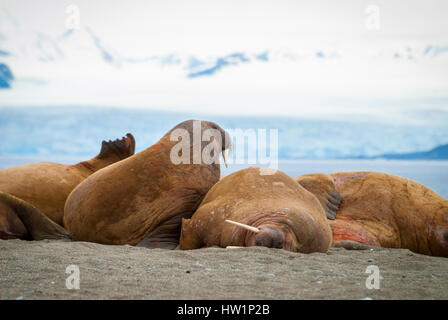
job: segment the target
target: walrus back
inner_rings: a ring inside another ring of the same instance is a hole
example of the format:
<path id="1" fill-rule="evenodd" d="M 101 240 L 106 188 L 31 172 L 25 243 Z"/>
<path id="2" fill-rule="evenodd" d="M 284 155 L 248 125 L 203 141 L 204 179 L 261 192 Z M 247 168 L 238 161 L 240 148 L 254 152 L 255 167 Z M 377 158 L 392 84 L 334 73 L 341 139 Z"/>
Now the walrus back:
<path id="1" fill-rule="evenodd" d="M 64 224 L 74 239 L 107 244 L 123 244 L 136 245 L 142 242 L 147 237 L 152 238 L 145 241 L 149 247 L 163 245 L 153 243 L 156 239 L 162 241 L 173 238 L 173 243 L 177 243 L 179 239 L 181 218 L 186 218 L 191 216 L 207 192 L 219 178 L 219 171 L 209 166 L 180 164 L 175 166 L 169 159 L 169 145 L 158 142 L 147 150 L 102 169 L 91 175 L 74 189 L 67 199 L 64 210 Z"/>
<path id="2" fill-rule="evenodd" d="M 95 242 L 109 244 L 120 244 L 118 243 L 112 243 L 108 240 L 109 236 L 105 234 L 103 228 L 110 227 L 110 224 L 122 222 L 122 216 L 125 212 L 136 211 L 133 200 L 136 195 L 137 189 L 126 183 L 126 181 L 133 180 L 138 180 L 138 170 L 133 170 L 129 167 L 128 162 L 130 158 L 128 158 L 97 171 L 79 184 L 69 195 L 65 204 L 63 221 L 65 226 L 75 240 Z"/>
<path id="3" fill-rule="evenodd" d="M 77 184 L 78 185 L 85 177 L 75 169 L 74 171 L 68 166 L 60 164 L 48 162 L 38 162 L 0 170 L 0 191 L 8 193 L 21 199 L 35 206 L 56 223 L 62 224 L 62 215 L 66 198 Z"/>

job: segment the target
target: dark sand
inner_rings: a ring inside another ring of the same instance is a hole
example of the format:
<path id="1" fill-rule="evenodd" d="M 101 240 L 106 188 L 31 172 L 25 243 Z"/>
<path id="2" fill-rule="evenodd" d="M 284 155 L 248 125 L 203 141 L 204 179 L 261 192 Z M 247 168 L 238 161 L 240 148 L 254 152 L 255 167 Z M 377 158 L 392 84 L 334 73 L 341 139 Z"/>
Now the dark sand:
<path id="1" fill-rule="evenodd" d="M 0 240 L 0 299 L 7 299 L 448 299 L 448 259 L 421 255 L 400 249 L 379 249 L 363 251 L 349 251 L 342 249 L 331 249 L 329 253 L 298 254 L 276 249 L 258 247 L 235 249 L 212 248 L 189 251 L 151 250 L 128 246 L 108 246 L 84 242 Z M 79 265 L 80 272 L 80 290 L 70 290 L 66 288 L 66 267 L 71 264 Z M 367 265 L 377 265 L 380 270 L 380 289 L 367 289 L 365 283 L 368 276 L 365 272 Z"/>

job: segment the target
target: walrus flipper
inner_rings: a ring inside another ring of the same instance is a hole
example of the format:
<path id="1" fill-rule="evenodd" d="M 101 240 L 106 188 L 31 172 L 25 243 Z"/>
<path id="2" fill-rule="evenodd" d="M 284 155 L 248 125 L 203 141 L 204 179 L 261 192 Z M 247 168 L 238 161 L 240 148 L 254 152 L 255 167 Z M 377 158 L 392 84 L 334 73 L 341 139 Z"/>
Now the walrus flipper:
<path id="1" fill-rule="evenodd" d="M 55 223 L 43 214 L 40 210 L 28 203 L 16 197 L 4 192 L 0 192 L 0 202 L 10 208 L 16 215 L 24 225 L 33 240 L 54 239 L 64 239 L 71 240 L 70 233 L 62 227 Z"/>
<path id="2" fill-rule="evenodd" d="M 181 230 L 181 223 L 182 215 L 180 216 L 176 216 L 162 223 L 157 227 L 147 236 L 141 241 L 136 245 L 139 247 L 145 247 L 151 249 L 156 249 L 156 248 L 172 250 L 176 249 L 179 245 L 179 238 Z"/>
<path id="3" fill-rule="evenodd" d="M 112 153 L 122 159 L 129 157 L 135 153 L 135 139 L 132 134 L 128 133 L 127 132 L 126 136 L 121 139 L 117 139 L 113 141 L 109 140 L 110 141 L 102 141 L 102 146 L 100 152 L 97 157 L 100 159 L 108 158 Z"/>
<path id="4" fill-rule="evenodd" d="M 172 239 L 166 239 L 154 238 L 149 236 L 145 238 L 141 241 L 141 242 L 137 244 L 137 247 L 144 247 L 150 249 L 164 249 L 173 250 L 179 247 L 179 242 Z"/>
<path id="5" fill-rule="evenodd" d="M 188 250 L 201 248 L 205 245 L 204 244 L 201 238 L 197 233 L 192 222 L 192 219 L 187 219 L 183 218 L 182 221 L 181 231 L 180 238 L 180 249 L 184 250 Z"/>
<path id="6" fill-rule="evenodd" d="M 295 180 L 297 182 L 301 185 L 308 191 L 315 195 L 320 202 L 325 211 L 327 218 L 331 220 L 335 219 L 337 211 L 338 211 L 343 198 L 338 191 L 331 176 L 324 174 L 309 174 L 296 177 Z"/>

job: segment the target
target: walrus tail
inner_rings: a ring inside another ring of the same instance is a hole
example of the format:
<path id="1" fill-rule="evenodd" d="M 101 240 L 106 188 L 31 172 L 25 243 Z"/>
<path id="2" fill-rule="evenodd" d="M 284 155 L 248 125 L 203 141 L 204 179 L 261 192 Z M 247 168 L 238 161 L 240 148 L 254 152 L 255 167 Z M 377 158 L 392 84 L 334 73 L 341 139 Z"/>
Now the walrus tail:
<path id="1" fill-rule="evenodd" d="M 52 221 L 39 210 L 30 204 L 8 193 L 0 192 L 0 202 L 5 205 L 14 212 L 26 228 L 28 232 L 33 240 L 54 239 L 64 239 L 71 240 L 71 237 L 67 230 Z"/>
<path id="2" fill-rule="evenodd" d="M 100 152 L 97 157 L 99 159 L 105 159 L 111 156 L 117 156 L 121 159 L 124 159 L 134 154 L 135 152 L 135 139 L 132 134 L 128 133 L 127 132 L 126 136 L 121 139 L 117 139 L 113 141 L 109 140 L 110 141 L 102 141 L 102 146 Z"/>

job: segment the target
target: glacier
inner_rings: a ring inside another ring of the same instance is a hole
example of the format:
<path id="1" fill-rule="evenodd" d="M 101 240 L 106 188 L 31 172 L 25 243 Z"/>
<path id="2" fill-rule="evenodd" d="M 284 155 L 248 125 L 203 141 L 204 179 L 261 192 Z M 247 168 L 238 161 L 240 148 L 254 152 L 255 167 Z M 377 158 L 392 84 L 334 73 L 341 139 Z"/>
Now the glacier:
<path id="1" fill-rule="evenodd" d="M 0 142 L 0 155 L 63 155 L 72 156 L 97 154 L 101 140 L 117 139 L 129 132 L 135 136 L 137 142 L 136 151 L 140 151 L 153 144 L 170 129 L 182 121 L 192 119 L 214 121 L 225 129 L 266 129 L 267 133 L 271 129 L 278 129 L 278 157 L 284 159 L 340 159 L 378 156 L 384 154 L 423 151 L 448 143 L 448 128 L 446 124 L 447 114 L 436 112 L 431 115 L 435 118 L 439 118 L 441 122 L 428 124 L 417 122 L 409 122 L 405 124 L 398 124 L 377 119 L 335 118 L 330 119 L 298 117 L 228 116 L 223 115 L 156 111 L 141 109 L 131 109 L 84 107 L 71 107 L 67 107 L 0 108 L 0 131 L 2 135 Z M 414 116 L 421 118 L 421 113 Z"/>

